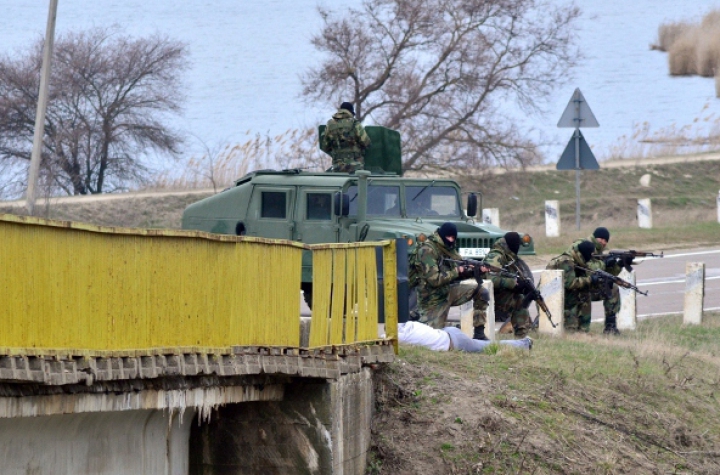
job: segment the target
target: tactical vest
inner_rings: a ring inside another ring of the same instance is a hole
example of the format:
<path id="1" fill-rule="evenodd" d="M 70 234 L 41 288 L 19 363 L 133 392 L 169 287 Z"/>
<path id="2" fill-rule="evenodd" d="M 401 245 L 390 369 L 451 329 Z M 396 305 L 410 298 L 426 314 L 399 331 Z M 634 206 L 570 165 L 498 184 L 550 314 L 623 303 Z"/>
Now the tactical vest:
<path id="1" fill-rule="evenodd" d="M 325 135 L 326 139 L 331 146 L 333 152 L 347 152 L 360 151 L 360 149 L 354 150 L 357 144 L 355 134 L 356 119 L 352 118 L 346 118 L 348 119 L 335 120 L 329 121 L 326 128 Z"/>

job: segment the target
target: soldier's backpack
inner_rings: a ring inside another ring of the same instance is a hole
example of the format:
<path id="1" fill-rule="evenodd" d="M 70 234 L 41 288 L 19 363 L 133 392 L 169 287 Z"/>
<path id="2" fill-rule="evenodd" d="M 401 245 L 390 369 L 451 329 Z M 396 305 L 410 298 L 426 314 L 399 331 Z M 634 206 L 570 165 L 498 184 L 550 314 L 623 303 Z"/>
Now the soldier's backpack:
<path id="1" fill-rule="evenodd" d="M 419 280 L 421 273 L 420 265 L 418 258 L 418 252 L 424 241 L 419 241 L 415 248 L 408 254 L 408 281 L 410 290 L 414 289 L 419 284 Z"/>
<path id="2" fill-rule="evenodd" d="M 325 132 L 325 139 L 335 151 L 352 147 L 356 145 L 355 135 L 354 128 L 355 130 L 356 119 L 352 118 L 346 119 L 332 120 L 328 122 Z"/>

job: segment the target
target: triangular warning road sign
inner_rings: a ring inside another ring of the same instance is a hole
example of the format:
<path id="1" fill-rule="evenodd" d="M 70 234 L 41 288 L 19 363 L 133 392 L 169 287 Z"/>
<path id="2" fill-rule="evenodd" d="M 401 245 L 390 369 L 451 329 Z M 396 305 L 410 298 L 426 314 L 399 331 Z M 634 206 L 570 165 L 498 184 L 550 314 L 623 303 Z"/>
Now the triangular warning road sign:
<path id="1" fill-rule="evenodd" d="M 599 124 L 581 92 L 579 88 L 576 88 L 557 125 L 559 127 L 570 127 L 574 128 L 583 127 L 599 127 Z"/>
<path id="2" fill-rule="evenodd" d="M 556 166 L 556 170 L 596 170 L 600 168 L 598 163 L 583 136 L 580 130 L 576 130 L 562 154 Z M 576 136 L 579 142 L 578 153 L 579 151 L 579 167 L 576 166 Z"/>

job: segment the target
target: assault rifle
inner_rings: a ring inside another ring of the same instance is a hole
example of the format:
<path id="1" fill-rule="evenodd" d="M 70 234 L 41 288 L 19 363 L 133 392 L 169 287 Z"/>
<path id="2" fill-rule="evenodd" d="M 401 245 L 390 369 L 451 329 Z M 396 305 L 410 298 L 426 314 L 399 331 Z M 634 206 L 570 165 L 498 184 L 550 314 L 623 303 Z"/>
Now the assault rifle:
<path id="1" fill-rule="evenodd" d="M 481 267 L 486 267 L 489 271 L 489 273 L 504 277 L 518 279 L 518 274 L 501 267 L 495 266 L 484 261 L 469 259 L 458 260 L 444 259 L 448 262 L 461 266 L 471 268 L 473 269 L 475 278 L 480 285 L 482 281 L 482 274 Z"/>
<path id="2" fill-rule="evenodd" d="M 633 290 L 639 294 L 647 296 L 648 292 L 646 291 L 644 292 L 634 285 L 632 283 L 628 282 L 621 278 L 613 275 L 605 271 L 599 270 L 595 270 L 579 265 L 575 265 L 575 268 L 594 274 L 598 275 L 600 283 L 614 283 L 621 287 Z"/>
<path id="3" fill-rule="evenodd" d="M 617 258 L 622 263 L 624 268 L 629 272 L 634 271 L 630 263 L 634 259 L 640 257 L 644 258 L 648 257 L 657 258 L 663 258 L 665 253 L 661 252 L 657 254 L 652 252 L 644 251 L 630 250 L 612 249 L 606 254 L 593 254 L 594 259 L 595 258 L 606 260 L 609 258 Z"/>
<path id="4" fill-rule="evenodd" d="M 477 279 L 477 273 L 481 267 L 487 268 L 489 273 L 502 277 L 510 278 L 525 282 L 531 290 L 524 295 L 523 306 L 528 306 L 531 301 L 536 301 L 538 305 L 546 314 L 554 329 L 557 325 L 553 322 L 551 313 L 544 300 L 543 296 L 535 286 L 532 280 L 524 276 L 520 270 L 515 266 L 518 272 L 513 272 L 503 267 L 499 267 L 488 263 L 485 261 L 481 261 L 469 259 L 463 260 L 448 260 L 460 266 L 466 266 L 473 267 Z M 507 318 L 498 332 L 507 332 L 511 325 L 510 318 Z M 536 326 L 539 316 L 534 323 Z M 478 284 L 482 283 L 480 278 Z"/>
<path id="5" fill-rule="evenodd" d="M 516 269 L 518 269 L 518 280 L 523 282 L 531 289 L 527 294 L 526 292 L 522 305 L 525 307 L 529 306 L 530 302 L 535 301 L 540 309 L 544 312 L 553 328 L 558 326 L 553 322 L 551 313 L 540 291 L 536 288 L 532 279 L 525 276 L 515 264 Z M 500 330 L 501 333 L 505 332 L 509 332 L 510 319 L 509 317 L 503 324 Z M 538 314 L 533 321 L 533 327 L 536 328 L 539 326 L 539 311 Z M 508 265 L 514 265 L 513 261 Z"/>

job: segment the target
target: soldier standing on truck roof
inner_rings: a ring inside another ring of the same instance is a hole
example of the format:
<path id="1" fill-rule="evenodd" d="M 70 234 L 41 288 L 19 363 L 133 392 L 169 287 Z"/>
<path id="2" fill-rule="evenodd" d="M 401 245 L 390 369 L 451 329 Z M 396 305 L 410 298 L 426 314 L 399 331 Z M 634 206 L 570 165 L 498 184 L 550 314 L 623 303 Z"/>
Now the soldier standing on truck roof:
<path id="1" fill-rule="evenodd" d="M 332 166 L 331 171 L 351 173 L 364 168 L 364 158 L 365 150 L 370 146 L 371 142 L 361 123 L 356 119 L 353 104 L 349 102 L 343 102 L 338 110 L 327 123 L 325 131 L 321 138 L 320 145 L 321 150 L 329 154 L 332 158 Z"/>
<path id="2" fill-rule="evenodd" d="M 486 314 L 490 295 L 477 281 L 465 280 L 474 275 L 472 268 L 457 265 L 448 261 L 463 259 L 456 251 L 457 228 L 454 223 L 446 222 L 439 227 L 436 232 L 418 247 L 412 265 L 416 267 L 417 283 L 417 313 L 412 317 L 436 329 L 441 329 L 445 327 L 450 307 L 461 305 L 471 300 L 473 301 L 473 312 L 474 340 L 488 340 L 485 334 Z M 483 272 L 488 271 L 482 267 Z"/>

